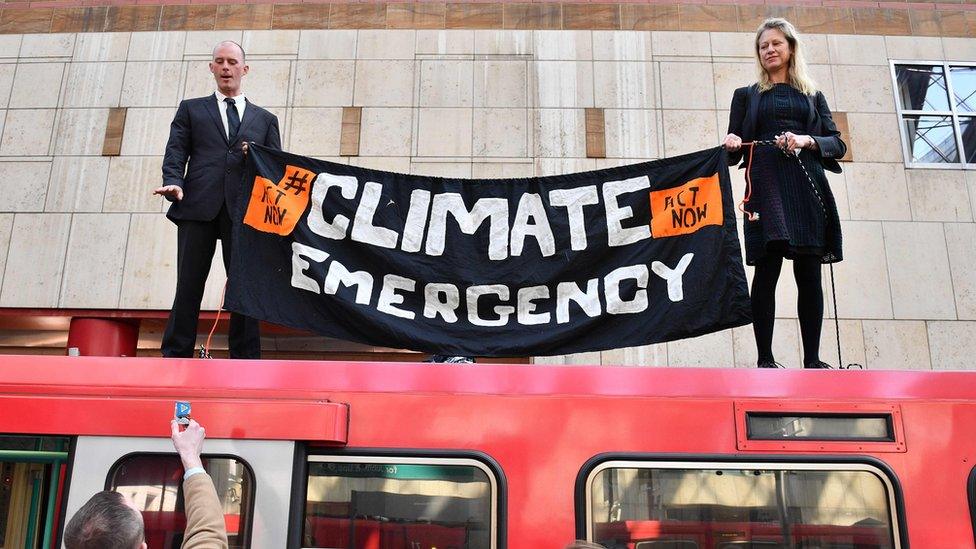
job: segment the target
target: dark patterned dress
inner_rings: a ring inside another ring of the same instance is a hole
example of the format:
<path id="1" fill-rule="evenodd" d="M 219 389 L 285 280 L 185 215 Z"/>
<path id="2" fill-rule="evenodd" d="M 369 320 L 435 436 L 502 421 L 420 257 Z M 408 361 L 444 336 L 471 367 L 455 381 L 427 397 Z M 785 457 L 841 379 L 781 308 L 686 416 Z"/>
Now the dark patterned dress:
<path id="1" fill-rule="evenodd" d="M 816 192 L 796 159 L 791 155 L 771 146 L 757 146 L 754 153 L 751 173 L 752 187 L 752 198 L 746 206 L 747 210 L 759 213 L 759 221 L 745 220 L 745 237 L 746 263 L 751 266 L 771 252 L 791 259 L 798 255 L 819 255 L 825 264 L 842 260 L 840 223 L 836 205 L 819 158 L 819 151 L 802 149 L 799 158 L 816 187 Z M 806 96 L 789 84 L 776 84 L 772 89 L 761 94 L 758 108 L 756 140 L 774 140 L 775 136 L 787 131 L 802 135 L 808 119 L 810 104 Z"/>

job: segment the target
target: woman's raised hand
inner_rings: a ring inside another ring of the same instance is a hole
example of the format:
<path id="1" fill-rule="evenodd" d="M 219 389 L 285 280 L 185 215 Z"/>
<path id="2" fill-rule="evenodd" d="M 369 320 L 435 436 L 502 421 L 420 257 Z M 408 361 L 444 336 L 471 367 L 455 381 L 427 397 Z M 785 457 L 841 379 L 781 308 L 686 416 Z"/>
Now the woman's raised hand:
<path id="1" fill-rule="evenodd" d="M 739 150 L 742 145 L 742 139 L 738 136 L 734 134 L 730 133 L 724 138 L 722 142 L 722 146 L 728 151 L 734 152 Z"/>
<path id="2" fill-rule="evenodd" d="M 784 149 L 789 152 L 796 153 L 799 149 L 808 148 L 814 148 L 815 142 L 811 136 L 794 134 L 791 132 L 786 132 L 776 137 L 776 145 L 779 147 Z"/>

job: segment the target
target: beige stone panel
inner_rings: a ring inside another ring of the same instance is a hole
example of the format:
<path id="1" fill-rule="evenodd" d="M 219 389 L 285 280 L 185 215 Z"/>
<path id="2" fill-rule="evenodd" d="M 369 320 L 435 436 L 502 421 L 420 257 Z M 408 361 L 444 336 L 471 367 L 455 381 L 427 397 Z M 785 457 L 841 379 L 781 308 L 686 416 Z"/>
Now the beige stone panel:
<path id="1" fill-rule="evenodd" d="M 883 227 L 890 280 L 894 315 L 895 319 L 955 319 L 956 315 L 945 236 L 942 223 L 901 222 L 885 222 Z"/>
<path id="2" fill-rule="evenodd" d="M 869 66 L 835 65 L 832 68 L 835 81 L 843 84 L 834 88 L 837 98 L 831 106 L 833 110 L 849 112 L 881 112 L 886 113 L 895 112 L 895 103 L 892 87 L 889 66 Z"/>
<path id="3" fill-rule="evenodd" d="M 837 332 L 829 301 L 825 300 L 827 306 L 820 343 L 820 359 L 834 366 L 846 366 L 850 364 L 857 364 L 864 366 L 866 362 L 864 339 L 862 328 L 861 320 L 847 320 L 841 319 L 839 323 L 840 329 L 841 350 L 843 363 L 839 362 L 837 352 Z"/>
<path id="4" fill-rule="evenodd" d="M 534 111 L 533 132 L 533 143 L 535 147 L 535 152 L 533 156 L 547 158 L 585 158 L 585 118 L 583 109 L 541 109 Z"/>
<path id="5" fill-rule="evenodd" d="M 104 157 L 56 156 L 52 164 L 48 164 L 50 175 L 47 197 L 44 210 L 50 212 L 101 212 L 109 165 L 109 159 Z"/>
<path id="6" fill-rule="evenodd" d="M 13 224 L 14 214 L 7 214 L 0 214 L 0 286 L 2 286 L 2 278 L 6 265 Z"/>
<path id="7" fill-rule="evenodd" d="M 24 35 L 21 44 L 19 56 L 25 58 L 71 57 L 74 50 L 76 35 L 68 33 L 53 33 L 49 34 L 28 34 Z"/>
<path id="8" fill-rule="evenodd" d="M 939 221 L 956 222 L 973 221 L 973 214 L 968 194 L 966 175 L 963 171 L 949 170 L 928 170 L 915 169 L 906 171 L 913 221 Z"/>
<path id="9" fill-rule="evenodd" d="M 668 365 L 667 344 L 663 343 L 654 344 L 634 347 L 620 348 L 601 352 L 601 364 L 612 366 L 664 367 Z"/>
<path id="10" fill-rule="evenodd" d="M 319 107 L 330 106 L 348 106 L 352 103 L 353 87 L 354 61 L 315 60 L 317 61 L 300 61 L 295 64 L 296 76 L 295 91 L 293 105 L 298 106 L 315 106 Z"/>
<path id="11" fill-rule="evenodd" d="M 942 37 L 943 49 L 946 60 L 970 62 L 976 58 L 976 38 L 968 38 Z"/>
<path id="12" fill-rule="evenodd" d="M 976 320 L 976 262 L 976 224 L 966 223 L 946 223 L 944 227 L 954 295 L 957 317 L 961 320 Z"/>
<path id="13" fill-rule="evenodd" d="M 15 108 L 33 108 L 54 107 L 58 106 L 60 93 L 65 67 L 64 63 L 19 63 L 16 68 L 8 107 Z"/>
<path id="14" fill-rule="evenodd" d="M 416 53 L 420 55 L 469 55 L 474 53 L 474 41 L 475 31 L 471 30 L 418 30 L 416 34 Z"/>
<path id="15" fill-rule="evenodd" d="M 532 55 L 534 51 L 533 31 L 515 30 L 474 30 L 474 42 L 475 54 L 486 55 Z"/>
<path id="16" fill-rule="evenodd" d="M 593 55 L 592 32 L 587 31 L 536 30 L 533 34 L 533 51 L 537 60 L 557 60 L 574 61 L 591 60 Z"/>
<path id="17" fill-rule="evenodd" d="M 717 62 L 712 65 L 714 82 L 714 105 L 715 109 L 729 110 L 734 92 L 738 88 L 750 85 L 755 81 L 755 63 L 736 62 L 732 63 L 723 63 Z M 727 116 L 722 119 L 721 128 L 726 128 Z"/>
<path id="18" fill-rule="evenodd" d="M 865 345 L 866 368 L 872 370 L 930 370 L 931 365 L 926 326 L 925 322 L 917 321 L 865 320 L 862 322 Z"/>
<path id="19" fill-rule="evenodd" d="M 354 105 L 359 106 L 413 106 L 414 92 L 414 61 L 406 60 L 368 60 L 356 62 L 355 74 Z"/>
<path id="20" fill-rule="evenodd" d="M 384 60 L 403 59 L 413 59 L 415 55 L 416 39 L 416 30 L 399 30 L 365 29 L 359 31 L 356 58 L 361 59 L 380 59 Z"/>
<path id="21" fill-rule="evenodd" d="M 562 365 L 569 366 L 592 366 L 601 364 L 601 352 L 587 352 L 585 353 L 578 353 L 566 355 L 556 355 L 545 357 L 533 357 L 533 364 L 558 366 Z"/>
<path id="22" fill-rule="evenodd" d="M 11 95 L 14 78 L 17 66 L 15 63 L 2 63 L 0 66 L 0 109 L 3 109 L 7 108 Z"/>
<path id="23" fill-rule="evenodd" d="M 216 45 L 224 41 L 233 41 L 241 44 L 243 37 L 243 31 L 239 30 L 218 30 L 216 31 L 192 31 L 186 32 L 185 41 L 184 55 L 188 56 L 192 56 L 204 59 L 211 59 L 213 51 Z"/>
<path id="24" fill-rule="evenodd" d="M 654 31 L 652 35 L 652 47 L 655 57 L 668 56 L 678 56 L 711 57 L 710 33 L 704 32 L 670 31 Z"/>
<path id="25" fill-rule="evenodd" d="M 0 58 L 14 59 L 18 57 L 20 50 L 23 36 L 16 34 L 11 34 L 7 35 L 0 35 Z"/>
<path id="26" fill-rule="evenodd" d="M 425 157 L 464 157 L 471 156 L 472 150 L 472 109 L 422 108 L 418 111 L 419 117 L 417 144 L 417 156 Z"/>
<path id="27" fill-rule="evenodd" d="M 835 285 L 837 293 L 838 313 L 841 318 L 882 319 L 890 319 L 893 315 L 891 293 L 882 224 L 877 222 L 851 221 L 842 223 L 844 261 L 834 264 Z M 829 283 L 829 278 L 824 275 L 824 281 Z"/>
<path id="28" fill-rule="evenodd" d="M 911 213 L 905 171 L 902 165 L 859 162 L 844 165 L 846 175 L 847 189 L 851 218 L 857 220 L 911 220 Z"/>
<path id="29" fill-rule="evenodd" d="M 299 51 L 300 31 L 296 30 L 251 30 L 244 31 L 241 44 L 246 52 L 249 59 L 253 56 L 296 56 Z"/>
<path id="30" fill-rule="evenodd" d="M 71 63 L 68 68 L 66 91 L 63 102 L 64 107 L 88 108 L 99 107 L 115 107 L 119 106 L 123 78 L 125 70 L 125 63 L 119 62 L 102 62 L 98 63 Z"/>
<path id="31" fill-rule="evenodd" d="M 646 109 L 655 107 L 655 86 L 654 65 L 649 62 L 624 62 L 600 61 L 593 64 L 594 96 L 594 105 L 599 108 L 629 108 Z"/>
<path id="32" fill-rule="evenodd" d="M 128 61 L 182 61 L 186 43 L 186 32 L 132 32 L 130 38 L 127 56 Z"/>
<path id="33" fill-rule="evenodd" d="M 593 31 L 592 42 L 592 55 L 594 60 L 615 61 L 650 61 L 652 57 L 652 46 L 651 33 L 647 32 L 621 31 Z"/>
<path id="34" fill-rule="evenodd" d="M 63 272 L 65 252 L 70 230 L 71 214 L 15 214 L 0 300 L 0 307 L 56 307 Z"/>
<path id="35" fill-rule="evenodd" d="M 101 155 L 108 118 L 108 109 L 63 109 L 59 120 L 56 133 L 55 155 L 86 155 L 90 156 Z"/>
<path id="36" fill-rule="evenodd" d="M 733 338 L 731 329 L 722 331 L 693 338 L 667 342 L 668 362 L 670 367 L 699 367 L 722 368 L 731 367 L 734 363 Z"/>
<path id="37" fill-rule="evenodd" d="M 596 169 L 596 159 L 588 158 L 537 158 L 535 161 L 535 176 L 540 177 L 555 175 L 561 175 L 585 172 Z"/>
<path id="38" fill-rule="evenodd" d="M 473 130 L 473 156 L 478 157 L 493 157 L 522 158 L 528 156 L 528 111 L 524 109 L 474 109 Z"/>
<path id="39" fill-rule="evenodd" d="M 213 94 L 217 88 L 214 78 L 208 67 L 208 61 L 195 60 L 186 62 L 184 87 L 182 99 L 201 97 Z M 250 72 L 242 81 L 242 88 L 247 95 L 250 82 L 253 77 Z"/>
<path id="40" fill-rule="evenodd" d="M 598 158 L 594 159 L 596 163 L 596 169 L 601 169 L 624 166 L 643 163 L 654 159 L 647 157 L 643 157 L 641 158 Z"/>
<path id="41" fill-rule="evenodd" d="M 78 33 L 73 55 L 73 62 L 99 62 L 126 61 L 130 39 L 130 32 L 112 32 L 110 33 Z"/>
<path id="42" fill-rule="evenodd" d="M 886 49 L 885 37 L 869 35 L 848 35 L 832 34 L 827 37 L 830 58 L 830 62 L 837 65 L 867 65 L 888 66 L 888 59 Z"/>
<path id="43" fill-rule="evenodd" d="M 561 61 L 539 61 L 529 63 L 529 89 L 530 105 L 540 108 L 581 108 L 594 106 L 593 64 L 589 62 Z"/>
<path id="44" fill-rule="evenodd" d="M 355 59 L 358 32 L 354 30 L 304 30 L 300 31 L 300 36 L 298 50 L 298 59 L 311 59 L 348 60 Z"/>
<path id="45" fill-rule="evenodd" d="M 534 163 L 530 161 L 520 162 L 478 162 L 477 159 L 472 165 L 472 177 L 483 179 L 497 179 L 524 178 L 533 177 L 535 173 L 534 167 Z"/>
<path id="46" fill-rule="evenodd" d="M 664 109 L 711 109 L 717 102 L 714 85 L 714 77 L 711 63 L 684 62 L 680 63 L 662 62 L 660 66 L 661 76 L 661 104 Z"/>
<path id="47" fill-rule="evenodd" d="M 370 156 L 365 157 L 361 156 L 359 157 L 352 157 L 348 159 L 350 165 L 395 173 L 405 174 L 410 173 L 410 156 L 392 157 Z"/>
<path id="48" fill-rule="evenodd" d="M 35 162 L 19 162 L 0 162 L 0 211 L 7 212 L 39 212 L 44 210 L 45 198 L 50 191 L 47 184 L 48 179 L 51 168 L 51 163 L 47 161 Z"/>
<path id="49" fill-rule="evenodd" d="M 296 154 L 319 157 L 326 156 L 335 156 L 339 154 L 341 130 L 342 108 L 297 108 L 292 110 L 293 114 L 290 131 L 289 151 Z"/>
<path id="50" fill-rule="evenodd" d="M 904 163 L 904 156 L 899 131 L 899 121 L 897 115 L 889 114 L 848 113 L 849 135 L 849 144 L 853 151 L 854 160 L 858 163 L 863 162 L 883 162 Z"/>
<path id="51" fill-rule="evenodd" d="M 108 174 L 102 209 L 106 212 L 159 212 L 162 206 L 168 209 L 170 203 L 161 197 L 153 195 L 152 191 L 162 184 L 161 170 L 162 156 L 126 157 L 112 157 L 108 167 Z"/>
<path id="52" fill-rule="evenodd" d="M 127 63 L 122 88 L 120 100 L 120 106 L 127 107 L 175 106 L 178 102 L 183 64 L 177 61 L 151 62 L 140 61 Z"/>
<path id="53" fill-rule="evenodd" d="M 976 370 L 976 322 L 967 322 L 957 321 L 947 322 L 931 321 L 927 323 L 932 370 Z"/>
<path id="54" fill-rule="evenodd" d="M 34 109 L 30 110 L 8 110 L 3 126 L 3 134 L 0 140 L 0 156 L 41 156 L 50 154 L 50 146 L 56 111 L 52 109 Z"/>
<path id="55" fill-rule="evenodd" d="M 67 248 L 64 273 L 58 306 L 70 308 L 118 308 L 130 215 L 124 214 L 77 214 L 72 217 L 71 232 Z"/>
<path id="56" fill-rule="evenodd" d="M 827 39 L 828 35 L 818 34 L 804 34 L 802 38 L 806 61 L 812 64 L 826 64 L 830 63 L 829 48 Z"/>
<path id="57" fill-rule="evenodd" d="M 121 150 L 122 156 L 155 156 L 163 153 L 168 139 L 170 128 L 176 109 L 172 108 L 129 108 L 127 112 Z"/>
<path id="58" fill-rule="evenodd" d="M 473 64 L 466 60 L 420 60 L 419 65 L 420 76 L 419 91 L 419 107 L 471 107 L 473 99 Z"/>
<path id="59" fill-rule="evenodd" d="M 715 57 L 739 57 L 751 60 L 755 59 L 755 37 L 754 33 L 728 32 L 710 32 L 711 55 Z"/>
<path id="60" fill-rule="evenodd" d="M 450 178 L 460 178 L 467 179 L 471 178 L 472 166 L 471 162 L 417 162 L 415 161 L 411 163 L 410 170 L 410 174 Z"/>
<path id="61" fill-rule="evenodd" d="M 360 149 L 361 156 L 398 156 L 409 157 L 411 153 L 411 148 L 413 128 L 413 109 L 375 108 L 363 108 L 362 118 Z"/>
<path id="62" fill-rule="evenodd" d="M 255 60 L 257 61 L 249 61 L 251 72 L 255 76 L 249 80 L 246 90 L 247 99 L 255 104 L 264 107 L 274 106 L 283 107 L 288 104 L 288 87 L 291 80 L 291 62 L 287 61 Z"/>
<path id="63" fill-rule="evenodd" d="M 923 61 L 938 61 L 944 58 L 942 39 L 938 37 L 902 36 L 885 36 L 887 55 L 889 59 L 912 61 L 918 60 Z"/>
<path id="64" fill-rule="evenodd" d="M 659 121 L 659 111 L 653 110 L 638 110 L 634 109 L 622 110 L 609 109 L 605 111 L 606 151 L 606 157 L 635 158 L 658 158 L 657 136 Z"/>
<path id="65" fill-rule="evenodd" d="M 119 308 L 127 309 L 158 309 L 167 310 L 171 307 L 176 285 L 177 235 L 176 226 L 162 214 L 132 214 L 126 250 Z"/>
<path id="66" fill-rule="evenodd" d="M 834 104 L 835 98 L 835 88 L 831 69 L 829 65 L 808 65 L 808 74 L 814 81 L 817 89 L 822 92 L 830 107 Z"/>
<path id="67" fill-rule="evenodd" d="M 719 140 L 715 111 L 697 111 L 663 110 L 663 128 L 664 156 L 670 157 L 716 146 Z"/>
<path id="68" fill-rule="evenodd" d="M 834 197 L 840 220 L 847 220 L 851 218 L 847 189 L 847 185 L 845 173 L 837 174 L 828 171 L 824 171 L 827 177 L 829 187 Z"/>
<path id="69" fill-rule="evenodd" d="M 802 368 L 801 344 L 798 324 L 795 319 L 778 319 L 774 321 L 773 342 L 772 349 L 775 360 L 788 368 Z M 752 324 L 732 329 L 732 335 L 735 367 L 750 368 L 757 367 L 758 356 Z"/>
<path id="70" fill-rule="evenodd" d="M 475 60 L 473 64 L 473 91 L 474 105 L 478 107 L 500 107 L 515 108 L 527 106 L 528 66 L 525 60 Z"/>

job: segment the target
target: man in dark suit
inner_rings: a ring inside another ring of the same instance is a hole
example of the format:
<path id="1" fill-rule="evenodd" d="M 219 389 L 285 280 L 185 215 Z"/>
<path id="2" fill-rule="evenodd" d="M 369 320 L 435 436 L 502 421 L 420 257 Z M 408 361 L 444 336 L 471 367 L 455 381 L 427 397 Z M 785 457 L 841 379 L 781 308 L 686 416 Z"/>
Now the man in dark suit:
<path id="1" fill-rule="evenodd" d="M 221 241 L 225 270 L 229 269 L 232 247 L 232 220 L 238 215 L 245 192 L 242 187 L 243 155 L 242 143 L 253 142 L 280 149 L 280 132 L 276 116 L 246 100 L 242 92 L 242 78 L 249 72 L 243 48 L 235 42 L 225 41 L 215 46 L 209 67 L 216 82 L 217 92 L 209 96 L 182 101 L 173 120 L 162 167 L 163 185 L 153 192 L 172 202 L 167 215 L 178 227 L 177 289 L 171 312 L 162 342 L 161 353 L 167 357 L 192 357 L 196 340 L 200 306 L 217 239 Z M 229 333 L 230 358 L 260 358 L 260 335 L 257 321 L 232 312 Z"/>

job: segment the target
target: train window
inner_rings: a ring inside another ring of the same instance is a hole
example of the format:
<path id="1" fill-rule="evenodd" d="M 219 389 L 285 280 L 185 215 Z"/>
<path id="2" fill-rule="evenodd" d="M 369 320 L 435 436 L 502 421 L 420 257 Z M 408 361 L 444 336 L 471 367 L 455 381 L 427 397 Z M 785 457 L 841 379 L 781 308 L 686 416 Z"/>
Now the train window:
<path id="1" fill-rule="evenodd" d="M 881 470 L 868 464 L 730 463 L 607 461 L 594 467 L 586 478 L 585 495 L 587 537 L 609 548 L 662 549 L 895 549 L 900 547 L 893 484 Z"/>
<path id="2" fill-rule="evenodd" d="M 71 440 L 67 437 L 45 436 L 3 435 L 0 439 L 0 547 L 49 547 L 55 534 L 60 516 L 60 500 L 64 492 Z"/>
<path id="3" fill-rule="evenodd" d="M 183 467 L 176 454 L 149 454 L 139 453 L 126 456 L 119 460 L 109 471 L 108 488 L 128 496 L 141 508 L 144 518 L 148 547 L 165 548 L 178 548 L 181 544 L 186 522 L 182 489 Z M 203 465 L 212 479 L 223 508 L 230 549 L 241 549 L 249 547 L 250 526 L 253 504 L 254 474 L 245 463 L 232 457 L 203 456 Z"/>
<path id="4" fill-rule="evenodd" d="M 858 441 L 893 442 L 895 438 L 891 414 L 860 415 L 842 414 L 813 414 L 807 415 L 764 412 L 760 413 L 748 412 L 746 416 L 747 431 L 749 440 L 772 440 L 795 439 L 831 441 Z"/>
<path id="5" fill-rule="evenodd" d="M 497 546 L 498 480 L 486 465 L 474 459 L 460 458 L 383 457 L 315 455 L 308 458 L 307 488 L 303 526 L 303 546 L 311 548 L 341 548 L 382 547 L 396 549 L 430 548 L 491 549 Z"/>

